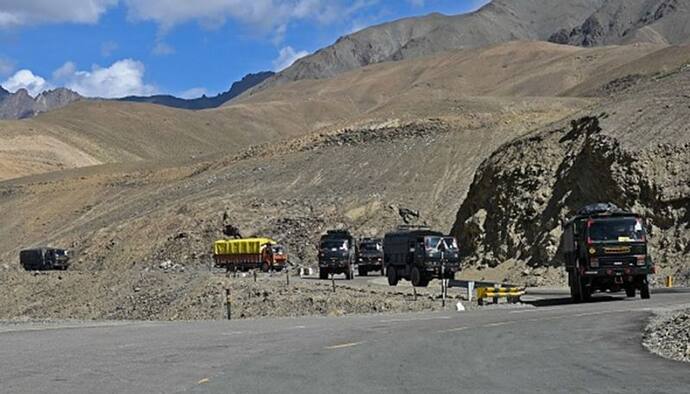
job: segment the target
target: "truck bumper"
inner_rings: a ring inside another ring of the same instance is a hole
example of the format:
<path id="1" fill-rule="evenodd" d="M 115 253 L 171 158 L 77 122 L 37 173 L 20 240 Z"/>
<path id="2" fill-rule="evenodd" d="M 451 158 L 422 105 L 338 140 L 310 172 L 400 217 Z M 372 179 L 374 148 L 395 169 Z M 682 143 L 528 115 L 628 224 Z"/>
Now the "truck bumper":
<path id="1" fill-rule="evenodd" d="M 582 276 L 587 277 L 595 277 L 599 278 L 612 277 L 627 277 L 644 276 L 649 275 L 653 273 L 653 269 L 649 267 L 628 267 L 622 268 L 602 267 L 604 268 L 588 269 L 582 271 Z"/>

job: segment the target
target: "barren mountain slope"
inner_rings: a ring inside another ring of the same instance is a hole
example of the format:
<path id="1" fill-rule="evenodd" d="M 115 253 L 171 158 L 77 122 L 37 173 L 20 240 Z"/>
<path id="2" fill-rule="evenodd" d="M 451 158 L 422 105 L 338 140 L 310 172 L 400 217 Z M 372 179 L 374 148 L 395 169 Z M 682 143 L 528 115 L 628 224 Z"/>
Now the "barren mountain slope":
<path id="1" fill-rule="evenodd" d="M 371 27 L 341 38 L 336 43 L 298 61 L 294 65 L 258 86 L 256 90 L 296 80 L 327 78 L 342 72 L 377 63 L 413 58 L 437 53 L 452 49 L 481 47 L 492 44 L 516 40 L 551 40 L 559 43 L 588 46 L 637 43 L 682 44 L 690 40 L 690 3 L 686 0 L 579 0 L 563 1 L 541 0 L 494 0 L 474 13 L 451 16 L 438 14 L 406 19 Z"/>
<path id="2" fill-rule="evenodd" d="M 584 117 L 518 140 L 501 148 L 481 165 L 467 197 L 458 213 L 454 231 L 461 239 L 471 262 L 480 267 L 494 267 L 502 271 L 501 264 L 510 260 L 535 267 L 551 267 L 560 265 L 559 243 L 561 221 L 585 204 L 600 201 L 610 201 L 648 217 L 653 257 L 662 275 L 674 275 L 680 283 L 690 283 L 690 130 L 690 97 L 686 93 L 690 87 L 690 66 L 686 65 L 678 70 L 649 77 L 632 76 L 615 84 L 619 93 Z M 510 273 L 513 279 L 520 276 L 519 269 Z"/>
<path id="3" fill-rule="evenodd" d="M 137 169 L 120 166 L 101 166 L 34 176 L 0 183 L 0 207 L 14 214 L 0 218 L 0 260 L 18 269 L 16 253 L 22 247 L 41 244 L 67 245 L 78 252 L 75 269 L 128 269 L 135 261 L 138 267 L 154 268 L 168 258 L 196 269 L 209 263 L 209 244 L 221 234 L 223 210 L 227 210 L 232 222 L 246 234 L 258 233 L 272 235 L 288 243 L 294 254 L 312 265 L 314 254 L 312 244 L 319 231 L 339 223 L 351 225 L 358 231 L 379 233 L 399 222 L 398 212 L 391 205 L 421 210 L 425 219 L 442 228 L 449 228 L 458 207 L 448 203 L 455 196 L 464 194 L 478 163 L 500 144 L 539 125 L 552 122 L 572 112 L 576 108 L 534 100 L 526 100 L 518 105 L 507 105 L 503 111 L 495 113 L 471 113 L 449 119 L 421 120 L 417 122 L 392 121 L 374 127 L 311 135 L 285 144 L 257 147 L 240 156 L 240 160 L 227 158 L 184 165 L 145 163 Z"/>
<path id="4" fill-rule="evenodd" d="M 215 110 L 193 112 L 150 105 L 119 102 L 80 102 L 33 119 L 16 122 L 0 122 L 0 178 L 12 178 L 30 174 L 103 163 L 183 158 L 218 152 L 233 152 L 253 144 L 301 135 L 317 130 L 338 128 L 399 118 L 409 119 L 477 112 L 493 112 L 523 96 L 555 97 L 596 76 L 610 76 L 611 72 L 659 49 L 650 45 L 586 49 L 535 42 L 513 42 L 486 48 L 452 51 L 429 57 L 372 66 L 340 75 L 333 79 L 317 81 L 300 81 L 264 91 Z M 666 54 L 657 62 L 676 64 L 679 60 Z M 588 102 L 573 100 L 584 106 Z"/>

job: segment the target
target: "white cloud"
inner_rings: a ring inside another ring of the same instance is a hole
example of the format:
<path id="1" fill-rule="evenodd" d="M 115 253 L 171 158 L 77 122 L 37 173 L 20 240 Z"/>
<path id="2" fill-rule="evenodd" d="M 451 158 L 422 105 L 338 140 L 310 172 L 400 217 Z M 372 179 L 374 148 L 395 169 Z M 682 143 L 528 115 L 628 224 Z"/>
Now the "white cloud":
<path id="1" fill-rule="evenodd" d="M 148 95 L 156 93 L 156 89 L 152 86 L 145 83 L 143 79 L 145 70 L 145 66 L 141 62 L 130 59 L 125 59 L 113 63 L 110 67 L 104 68 L 97 66 L 93 66 L 91 71 L 73 71 L 72 74 L 64 77 L 66 81 L 65 87 L 73 90 L 84 96 L 91 97 L 114 98 L 122 97 L 132 95 Z"/>
<path id="2" fill-rule="evenodd" d="M 207 89 L 200 87 L 195 87 L 197 88 L 192 88 L 187 90 L 180 93 L 179 93 L 178 97 L 186 99 L 192 99 L 201 97 L 203 95 L 207 95 L 208 93 Z"/>
<path id="3" fill-rule="evenodd" d="M 117 4 L 119 0 L 2 0 L 0 3 L 0 28 L 46 23 L 62 23 L 66 22 L 75 23 L 96 23 L 100 17 L 108 8 Z"/>
<path id="4" fill-rule="evenodd" d="M 301 51 L 295 51 L 291 46 L 287 46 L 280 50 L 278 58 L 273 61 L 274 71 L 278 72 L 290 67 L 293 63 L 299 59 L 309 55 L 309 52 L 303 50 Z"/>
<path id="5" fill-rule="evenodd" d="M 180 0 L 124 0 L 128 7 L 128 14 L 130 19 L 135 20 L 153 21 L 159 24 L 164 32 L 179 24 L 194 21 L 211 28 L 223 25 L 227 19 L 233 19 L 262 33 L 272 33 L 280 36 L 285 33 L 286 25 L 295 20 L 314 20 L 320 23 L 328 23 L 338 20 L 344 20 L 357 10 L 375 3 L 379 0 L 357 0 L 353 1 L 335 0 L 211 0 L 200 1 Z"/>
<path id="6" fill-rule="evenodd" d="M 425 0 L 407 0 L 412 6 L 419 7 L 423 7 L 425 4 Z"/>
<path id="7" fill-rule="evenodd" d="M 110 66 L 105 68 L 94 65 L 90 71 L 79 71 L 74 63 L 68 62 L 53 72 L 53 80 L 49 82 L 29 70 L 20 70 L 1 84 L 8 90 L 14 92 L 21 88 L 27 89 L 31 95 L 35 96 L 46 90 L 51 89 L 56 85 L 63 86 L 77 92 L 83 96 L 89 97 L 116 98 L 132 95 L 149 95 L 157 93 L 155 87 L 144 82 L 145 67 L 141 62 L 130 59 L 125 59 L 114 63 Z"/>
<path id="8" fill-rule="evenodd" d="M 21 89 L 26 89 L 30 95 L 35 97 L 42 92 L 51 88 L 51 85 L 43 78 L 34 74 L 31 70 L 23 69 L 18 71 L 1 84 L 5 89 L 13 93 Z"/>
<path id="9" fill-rule="evenodd" d="M 66 62 L 65 64 L 53 72 L 53 79 L 57 81 L 61 81 L 71 77 L 75 74 L 76 70 L 76 65 L 72 62 Z"/>

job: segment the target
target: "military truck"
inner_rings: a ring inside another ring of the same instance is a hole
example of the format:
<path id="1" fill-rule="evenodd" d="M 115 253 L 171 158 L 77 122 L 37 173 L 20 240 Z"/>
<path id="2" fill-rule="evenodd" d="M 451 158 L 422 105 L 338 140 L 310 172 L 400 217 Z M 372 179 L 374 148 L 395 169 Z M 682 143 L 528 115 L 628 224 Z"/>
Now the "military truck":
<path id="1" fill-rule="evenodd" d="M 416 287 L 427 287 L 431 279 L 452 279 L 460 267 L 459 258 L 459 248 L 455 237 L 447 236 L 440 232 L 433 231 L 426 227 L 400 226 L 397 231 L 386 234 L 383 241 L 384 261 L 389 286 L 396 286 L 401 278 L 409 281 Z"/>
<path id="2" fill-rule="evenodd" d="M 356 247 L 354 237 L 346 230 L 329 230 L 326 234 L 322 235 L 320 239 L 318 256 L 319 260 L 319 275 L 320 279 L 327 279 L 330 274 L 345 274 L 346 279 L 350 280 L 354 278 L 354 270 L 356 262 L 356 255 L 355 251 Z"/>
<path id="3" fill-rule="evenodd" d="M 635 297 L 637 289 L 642 299 L 649 299 L 650 295 L 648 276 L 656 271 L 648 250 L 644 219 L 638 215 L 625 211 L 610 203 L 599 203 L 586 206 L 577 212 L 575 216 L 563 224 L 562 249 L 572 299 L 576 302 L 587 302 L 595 291 L 617 292 L 625 289 L 627 297 Z"/>
<path id="4" fill-rule="evenodd" d="M 28 249 L 20 251 L 20 263 L 24 269 L 28 271 L 49 270 L 67 270 L 70 264 L 69 252 L 66 250 L 47 247 L 40 247 L 38 248 Z"/>
<path id="5" fill-rule="evenodd" d="M 214 262 L 216 267 L 225 268 L 227 272 L 234 271 L 248 271 L 254 269 L 259 269 L 264 272 L 275 271 L 280 271 L 285 268 L 288 263 L 288 257 L 287 250 L 284 246 L 269 238 L 246 238 L 244 239 L 220 240 L 214 242 L 213 249 Z"/>
<path id="6" fill-rule="evenodd" d="M 358 246 L 356 251 L 357 253 L 357 263 L 359 276 L 367 276 L 370 271 L 380 271 L 381 275 L 385 275 L 385 268 L 383 262 L 383 241 L 379 238 L 364 238 L 359 240 Z"/>

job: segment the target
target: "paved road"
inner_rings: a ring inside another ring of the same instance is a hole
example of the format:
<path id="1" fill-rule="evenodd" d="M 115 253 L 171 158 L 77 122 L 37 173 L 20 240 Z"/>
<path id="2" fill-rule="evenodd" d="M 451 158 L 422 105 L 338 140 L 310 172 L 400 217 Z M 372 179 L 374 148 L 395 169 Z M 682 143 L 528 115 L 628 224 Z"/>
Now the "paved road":
<path id="1" fill-rule="evenodd" d="M 656 293 L 650 301 L 604 297 L 590 304 L 576 305 L 567 303 L 557 292 L 528 308 L 488 308 L 483 311 L 361 316 L 341 318 L 311 318 L 255 321 L 166 323 L 158 322 L 32 324 L 0 325 L 0 392 L 14 393 L 207 392 L 251 393 L 385 393 L 506 392 L 687 393 L 690 386 L 690 365 L 667 361 L 646 352 L 641 345 L 641 330 L 652 311 L 690 303 L 690 293 Z"/>

